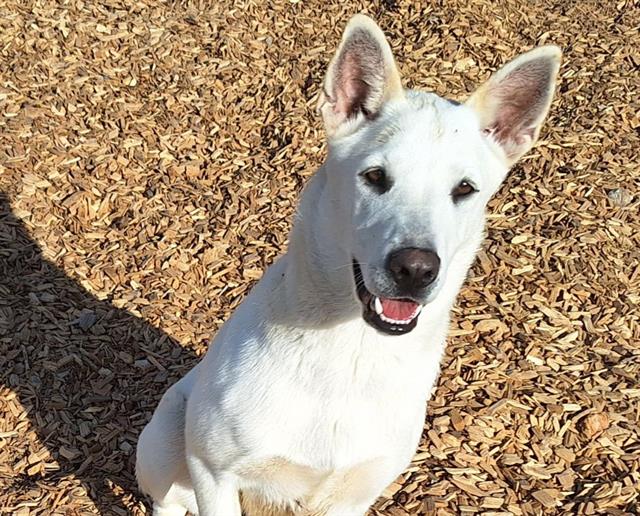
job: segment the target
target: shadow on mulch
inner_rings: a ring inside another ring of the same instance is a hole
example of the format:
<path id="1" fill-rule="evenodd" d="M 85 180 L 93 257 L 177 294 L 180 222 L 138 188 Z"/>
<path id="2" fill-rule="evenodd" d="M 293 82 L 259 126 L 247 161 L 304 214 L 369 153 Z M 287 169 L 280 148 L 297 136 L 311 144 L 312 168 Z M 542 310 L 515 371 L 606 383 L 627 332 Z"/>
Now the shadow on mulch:
<path id="1" fill-rule="evenodd" d="M 22 475 L 10 480 L 8 488 L 26 493 L 32 489 L 53 491 L 74 478 L 81 481 L 101 514 L 128 514 L 129 504 L 139 497 L 134 474 L 135 448 L 137 437 L 166 388 L 191 368 L 196 360 L 195 353 L 182 347 L 164 332 L 125 310 L 116 308 L 107 300 L 99 300 L 44 257 L 40 248 L 29 236 L 22 222 L 12 213 L 8 198 L 0 191 L 0 379 L 3 385 L 11 389 L 28 412 L 30 423 L 22 432 L 33 430 L 46 450 L 42 458 L 40 443 L 34 443 L 19 455 L 11 457 L 15 463 L 25 461 L 30 464 Z"/>

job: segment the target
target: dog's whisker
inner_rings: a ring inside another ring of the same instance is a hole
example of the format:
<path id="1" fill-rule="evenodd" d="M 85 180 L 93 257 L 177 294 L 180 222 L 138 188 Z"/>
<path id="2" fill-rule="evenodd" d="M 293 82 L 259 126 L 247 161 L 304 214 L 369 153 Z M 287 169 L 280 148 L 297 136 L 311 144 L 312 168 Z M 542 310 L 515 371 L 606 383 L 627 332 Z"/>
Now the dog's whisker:
<path id="1" fill-rule="evenodd" d="M 341 265 L 329 268 L 329 270 L 335 271 L 337 270 L 341 270 L 341 269 L 353 267 L 353 263 L 348 263 L 350 264 Z M 358 264 L 362 267 L 368 267 L 370 263 L 364 262 L 358 262 Z"/>

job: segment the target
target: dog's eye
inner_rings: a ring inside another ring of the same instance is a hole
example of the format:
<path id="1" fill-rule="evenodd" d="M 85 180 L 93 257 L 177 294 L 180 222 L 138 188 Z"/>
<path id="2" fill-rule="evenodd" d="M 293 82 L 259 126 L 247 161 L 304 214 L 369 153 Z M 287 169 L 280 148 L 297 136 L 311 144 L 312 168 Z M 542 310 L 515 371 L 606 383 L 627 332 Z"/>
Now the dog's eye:
<path id="1" fill-rule="evenodd" d="M 391 183 L 386 174 L 384 169 L 380 167 L 374 167 L 367 169 L 360 174 L 363 178 L 367 184 L 374 188 L 377 192 L 381 194 L 386 192 L 391 188 Z"/>
<path id="2" fill-rule="evenodd" d="M 456 203 L 464 199 L 477 192 L 476 188 L 469 182 L 465 180 L 463 180 L 452 190 L 451 195 L 455 203 Z"/>

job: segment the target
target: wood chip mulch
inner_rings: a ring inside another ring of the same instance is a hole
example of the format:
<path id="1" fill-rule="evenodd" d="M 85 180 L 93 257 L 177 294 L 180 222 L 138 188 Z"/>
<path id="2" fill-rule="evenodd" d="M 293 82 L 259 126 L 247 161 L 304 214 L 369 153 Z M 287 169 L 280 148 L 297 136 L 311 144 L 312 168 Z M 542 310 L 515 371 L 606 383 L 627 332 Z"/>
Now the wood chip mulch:
<path id="1" fill-rule="evenodd" d="M 323 73 L 348 17 L 359 10 L 373 15 L 387 32 L 407 84 L 461 100 L 498 65 L 534 45 L 554 42 L 566 51 L 558 92 L 539 145 L 516 167 L 490 207 L 488 238 L 455 308 L 449 347 L 428 413 L 423 440 L 410 469 L 389 488 L 371 515 L 439 515 L 640 514 L 640 199 L 639 195 L 640 109 L 640 7 L 637 1 L 512 0 L 384 1 L 372 3 L 329 1 L 260 2 L 5 0 L 0 7 L 0 513 L 16 515 L 151 514 L 146 500 L 137 490 L 132 470 L 136 438 L 163 392 L 204 354 L 209 336 L 221 325 L 269 263 L 286 248 L 287 233 L 300 188 L 326 155 L 322 130 L 314 109 Z"/>

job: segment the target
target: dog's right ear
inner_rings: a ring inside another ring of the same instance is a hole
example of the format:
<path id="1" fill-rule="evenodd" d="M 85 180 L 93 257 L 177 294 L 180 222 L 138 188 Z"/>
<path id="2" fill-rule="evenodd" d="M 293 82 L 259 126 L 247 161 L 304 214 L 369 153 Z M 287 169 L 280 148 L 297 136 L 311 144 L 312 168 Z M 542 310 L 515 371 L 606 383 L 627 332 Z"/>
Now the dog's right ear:
<path id="1" fill-rule="evenodd" d="M 339 135 L 343 135 L 358 127 L 365 120 L 375 118 L 386 101 L 404 98 L 404 93 L 399 73 L 393 57 L 391 49 L 382 31 L 374 21 L 365 15 L 357 14 L 350 20 L 343 35 L 341 43 L 329 66 L 324 83 L 324 87 L 319 99 L 318 110 L 322 113 L 327 133 L 330 138 Z"/>
<path id="2" fill-rule="evenodd" d="M 541 126 L 549 109 L 555 89 L 555 84 L 561 61 L 561 51 L 557 46 L 547 45 L 530 51 L 509 62 L 497 72 L 470 97 L 467 103 L 477 114 L 484 134 L 498 143 L 504 152 L 507 164 L 511 166 L 515 161 L 531 148 L 538 138 Z"/>

